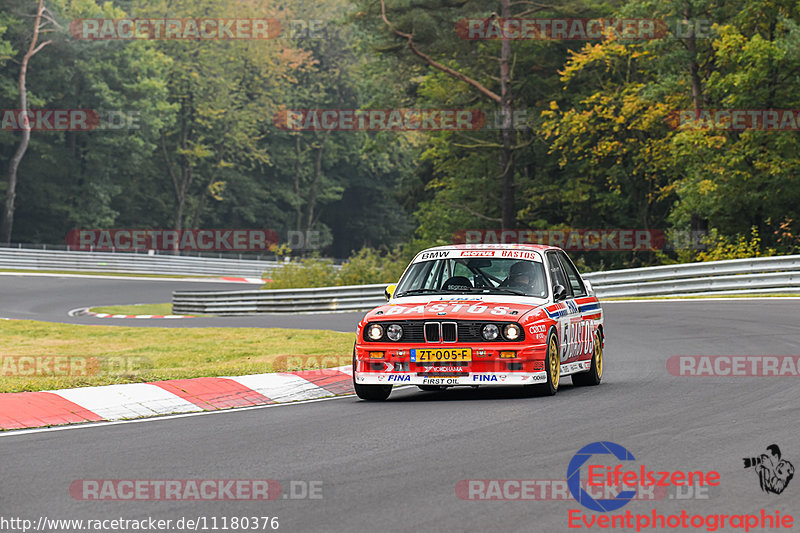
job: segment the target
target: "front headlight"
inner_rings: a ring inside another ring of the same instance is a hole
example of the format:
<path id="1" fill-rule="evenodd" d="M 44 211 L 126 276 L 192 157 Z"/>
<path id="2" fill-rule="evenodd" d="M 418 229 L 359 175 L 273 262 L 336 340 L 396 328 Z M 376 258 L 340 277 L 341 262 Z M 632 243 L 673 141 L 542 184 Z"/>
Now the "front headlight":
<path id="1" fill-rule="evenodd" d="M 401 326 L 397 324 L 393 324 L 388 326 L 387 331 L 387 337 L 392 341 L 398 341 L 402 338 L 403 330 Z"/>
<path id="2" fill-rule="evenodd" d="M 499 328 L 494 324 L 486 324 L 482 330 L 482 334 L 484 338 L 489 341 L 495 340 L 499 335 Z"/>
<path id="3" fill-rule="evenodd" d="M 504 329 L 504 336 L 510 341 L 514 341 L 520 338 L 522 333 L 520 326 L 514 323 L 506 325 Z"/>
<path id="4" fill-rule="evenodd" d="M 367 334 L 368 338 L 373 341 L 379 341 L 383 336 L 383 327 L 379 324 L 373 324 L 368 327 Z"/>

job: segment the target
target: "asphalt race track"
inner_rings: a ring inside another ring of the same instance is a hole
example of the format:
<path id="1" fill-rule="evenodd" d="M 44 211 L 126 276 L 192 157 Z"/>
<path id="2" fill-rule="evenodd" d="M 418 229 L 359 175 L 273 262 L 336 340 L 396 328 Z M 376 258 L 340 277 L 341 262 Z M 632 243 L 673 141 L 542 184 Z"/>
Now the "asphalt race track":
<path id="1" fill-rule="evenodd" d="M 307 329 L 320 329 L 321 320 L 325 323 L 324 329 L 354 332 L 362 313 L 334 313 L 326 315 L 262 315 L 256 316 L 173 319 L 117 319 L 86 316 L 67 316 L 68 311 L 81 307 L 170 302 L 173 290 L 194 290 L 201 291 L 258 289 L 259 285 L 224 282 L 191 282 L 172 279 L 157 281 L 151 279 L 143 280 L 66 277 L 22 276 L 0 274 L 0 318 L 24 319 L 90 325 L 119 325 L 139 327 L 271 327 Z"/>
<path id="2" fill-rule="evenodd" d="M 569 510 L 582 510 L 584 517 L 599 516 L 570 499 L 559 501 L 465 501 L 455 495 L 458 481 L 471 479 L 564 480 L 570 459 L 583 445 L 603 440 L 620 444 L 636 456 L 635 466 L 660 471 L 719 471 L 722 483 L 700 498 L 631 502 L 616 513 L 660 513 L 735 514 L 779 511 L 800 520 L 800 473 L 780 495 L 762 492 L 755 471 L 743 468 L 742 458 L 762 455 L 767 445 L 778 443 L 785 459 L 800 467 L 800 390 L 797 377 L 675 377 L 666 371 L 666 360 L 673 355 L 800 355 L 800 302 L 774 300 L 606 303 L 606 368 L 603 383 L 596 388 L 573 388 L 567 381 L 555 397 L 521 397 L 515 390 L 487 389 L 423 393 L 414 388 L 395 390 L 389 402 L 376 404 L 348 397 L 310 403 L 54 431 L 1 435 L 2 479 L 0 506 L 3 516 L 96 519 L 170 519 L 207 517 L 278 516 L 281 532 L 426 531 L 569 532 Z M 79 501 L 70 496 L 69 484 L 80 479 L 219 479 L 277 479 L 288 496 L 290 482 L 323 482 L 321 499 L 277 499 L 269 502 Z M 63 309 L 68 298 L 60 292 L 52 307 Z M 147 301 L 149 289 L 139 291 L 136 300 Z M 2 313 L 6 313 L 6 295 L 3 291 Z M 320 328 L 328 318 L 315 317 Z M 717 531 L 744 531 L 727 527 Z M 81 291 L 78 285 L 64 290 Z"/>

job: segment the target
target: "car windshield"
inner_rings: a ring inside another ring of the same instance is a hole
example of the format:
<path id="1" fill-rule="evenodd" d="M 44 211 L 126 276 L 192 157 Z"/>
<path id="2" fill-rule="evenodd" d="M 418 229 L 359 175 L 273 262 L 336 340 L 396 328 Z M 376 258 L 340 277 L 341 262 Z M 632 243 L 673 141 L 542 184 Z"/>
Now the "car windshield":
<path id="1" fill-rule="evenodd" d="M 457 294 L 492 293 L 516 295 L 547 299 L 547 284 L 542 262 L 524 259 L 482 257 L 480 258 L 444 258 L 417 262 L 412 264 L 400 281 L 395 293 L 397 297 L 419 294 Z"/>

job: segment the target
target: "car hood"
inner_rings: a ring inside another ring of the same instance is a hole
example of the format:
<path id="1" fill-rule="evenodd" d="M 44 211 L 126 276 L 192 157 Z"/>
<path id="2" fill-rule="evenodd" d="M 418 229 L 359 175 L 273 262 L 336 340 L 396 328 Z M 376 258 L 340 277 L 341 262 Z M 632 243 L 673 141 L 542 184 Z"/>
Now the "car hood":
<path id="1" fill-rule="evenodd" d="M 401 298 L 372 310 L 365 316 L 364 320 L 386 320 L 433 319 L 444 320 L 449 319 L 518 321 L 526 314 L 542 306 L 547 304 L 547 300 L 503 295 L 502 297 L 494 296 L 421 296 Z"/>

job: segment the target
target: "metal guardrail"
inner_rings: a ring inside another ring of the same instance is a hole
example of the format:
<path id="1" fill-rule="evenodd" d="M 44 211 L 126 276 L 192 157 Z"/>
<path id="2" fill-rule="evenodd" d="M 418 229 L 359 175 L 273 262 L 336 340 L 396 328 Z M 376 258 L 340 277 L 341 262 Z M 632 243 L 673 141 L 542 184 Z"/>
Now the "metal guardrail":
<path id="1" fill-rule="evenodd" d="M 264 290 L 224 291 L 173 291 L 173 313 L 180 314 L 202 313 L 228 315 L 255 313 L 279 313 L 355 311 L 372 308 L 385 303 L 384 291 L 386 284 L 317 288 Z"/>
<path id="2" fill-rule="evenodd" d="M 12 248 L 0 248 L 0 269 L 6 269 L 40 271 L 45 270 L 66 271 L 182 275 L 250 277 L 261 278 L 263 274 L 279 267 L 280 263 L 273 261 L 241 260 L 171 255 L 154 255 L 133 253 L 89 252 L 75 252 L 51 250 L 39 250 Z"/>
<path id="3" fill-rule="evenodd" d="M 590 273 L 582 275 L 585 279 L 602 281 L 604 285 L 616 284 L 630 282 L 641 282 L 670 279 L 676 279 L 758 272 L 775 272 L 800 271 L 800 255 L 767 257 L 669 265 Z"/>
<path id="4" fill-rule="evenodd" d="M 74 247 L 66 244 L 7 243 L 0 243 L 0 248 L 19 250 L 34 250 L 80 252 L 96 252 L 135 255 L 155 255 L 211 258 L 239 260 L 278 261 L 278 257 L 273 253 L 268 253 L 264 251 L 214 251 L 192 250 L 178 250 L 177 253 L 171 250 L 141 249 L 116 249 L 112 246 L 100 248 L 88 247 L 90 249 Z"/>
<path id="5" fill-rule="evenodd" d="M 598 297 L 605 298 L 723 294 L 775 293 L 800 292 L 800 255 L 784 256 L 659 266 L 584 274 L 583 278 L 591 282 Z"/>
<path id="6" fill-rule="evenodd" d="M 721 294 L 800 293 L 800 255 L 684 264 L 590 273 L 582 276 L 590 282 L 599 298 Z M 384 302 L 384 290 L 387 284 L 299 289 L 231 291 L 218 292 L 198 291 L 177 291 L 173 293 L 173 312 L 180 314 L 203 313 L 231 315 L 255 313 L 278 313 L 350 311 L 368 310 Z"/>

